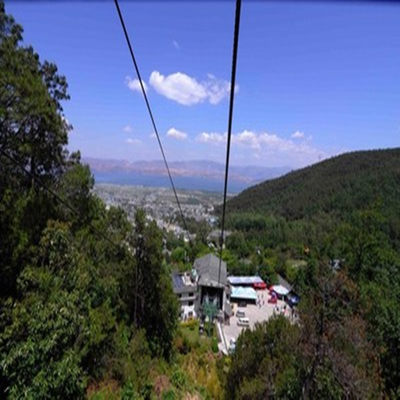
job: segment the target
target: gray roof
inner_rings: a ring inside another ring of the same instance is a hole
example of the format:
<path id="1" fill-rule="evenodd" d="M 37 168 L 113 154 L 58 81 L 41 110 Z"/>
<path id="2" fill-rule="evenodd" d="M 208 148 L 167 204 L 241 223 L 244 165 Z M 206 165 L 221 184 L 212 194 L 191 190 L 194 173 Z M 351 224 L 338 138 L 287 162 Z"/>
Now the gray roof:
<path id="1" fill-rule="evenodd" d="M 220 282 L 218 282 L 219 271 L 219 267 L 220 259 L 213 254 L 208 254 L 204 256 L 195 260 L 193 268 L 196 270 L 199 276 L 198 284 L 202 286 L 224 287 L 227 282 L 227 274 L 226 263 L 221 260 Z"/>
<path id="2" fill-rule="evenodd" d="M 281 285 L 286 288 L 289 292 L 293 290 L 292 285 L 288 282 L 280 275 L 278 273 L 278 284 Z"/>
<path id="3" fill-rule="evenodd" d="M 264 281 L 258 276 L 230 276 L 229 275 L 228 280 L 231 285 L 251 285 L 257 283 L 264 283 Z"/>
<path id="4" fill-rule="evenodd" d="M 179 294 L 181 294 L 193 292 L 197 291 L 197 286 L 196 284 L 188 285 L 185 284 L 182 278 L 183 274 L 177 272 L 173 272 L 171 275 L 172 282 L 173 288 L 174 293 Z"/>

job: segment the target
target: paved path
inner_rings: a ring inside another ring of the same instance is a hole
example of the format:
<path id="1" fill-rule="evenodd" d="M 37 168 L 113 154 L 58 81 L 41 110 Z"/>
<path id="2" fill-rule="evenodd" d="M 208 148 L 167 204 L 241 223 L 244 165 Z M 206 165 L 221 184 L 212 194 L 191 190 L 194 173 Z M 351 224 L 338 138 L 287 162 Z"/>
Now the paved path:
<path id="1" fill-rule="evenodd" d="M 277 304 L 269 304 L 268 300 L 270 296 L 268 290 L 258 290 L 257 292 L 259 305 L 249 304 L 245 307 L 238 307 L 236 303 L 232 303 L 232 308 L 235 314 L 230 319 L 230 325 L 222 325 L 228 347 L 231 339 L 237 339 L 241 332 L 245 328 L 237 325 L 238 318 L 236 316 L 237 309 L 245 312 L 245 317 L 249 318 L 250 324 L 250 328 L 253 328 L 256 322 L 262 322 L 269 319 L 274 313 L 275 306 L 278 306 L 281 312 L 286 304 L 284 301 L 278 300 Z M 290 307 L 287 306 L 285 315 L 290 316 Z"/>

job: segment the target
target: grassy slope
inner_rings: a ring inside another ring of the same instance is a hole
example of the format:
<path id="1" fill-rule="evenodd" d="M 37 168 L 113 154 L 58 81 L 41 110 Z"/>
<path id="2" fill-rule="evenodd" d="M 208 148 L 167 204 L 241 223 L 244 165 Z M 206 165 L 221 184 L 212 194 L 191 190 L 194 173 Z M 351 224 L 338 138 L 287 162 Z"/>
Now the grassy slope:
<path id="1" fill-rule="evenodd" d="M 291 219 L 296 219 L 310 216 L 319 211 L 345 213 L 350 210 L 363 208 L 379 200 L 389 212 L 395 212 L 400 196 L 400 148 L 395 149 L 364 151 L 353 152 L 341 155 L 290 173 L 282 177 L 261 183 L 246 190 L 228 202 L 228 212 L 255 212 L 281 215 Z"/>

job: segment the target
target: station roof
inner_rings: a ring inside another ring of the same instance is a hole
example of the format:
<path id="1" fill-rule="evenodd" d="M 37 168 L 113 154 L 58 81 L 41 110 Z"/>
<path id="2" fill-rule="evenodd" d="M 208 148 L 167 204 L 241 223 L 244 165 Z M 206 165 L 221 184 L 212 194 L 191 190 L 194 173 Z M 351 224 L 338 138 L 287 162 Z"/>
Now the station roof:
<path id="1" fill-rule="evenodd" d="M 257 293 L 253 288 L 249 287 L 234 286 L 233 288 L 232 286 L 231 298 L 234 299 L 253 300 L 257 301 Z"/>
<path id="2" fill-rule="evenodd" d="M 221 261 L 221 271 L 219 271 L 220 259 L 213 254 L 208 254 L 200 258 L 196 259 L 193 266 L 199 276 L 198 283 L 201 286 L 209 286 L 223 288 L 225 287 L 227 276 L 226 267 L 226 263 L 223 261 Z"/>
<path id="3" fill-rule="evenodd" d="M 258 276 L 229 276 L 228 279 L 227 277 L 228 281 L 231 285 L 252 285 L 256 283 L 264 283 L 264 281 Z"/>
<path id="4" fill-rule="evenodd" d="M 282 276 L 278 274 L 278 285 L 280 285 L 287 289 L 288 291 L 289 292 L 293 290 L 293 288 L 291 284 L 285 280 Z"/>

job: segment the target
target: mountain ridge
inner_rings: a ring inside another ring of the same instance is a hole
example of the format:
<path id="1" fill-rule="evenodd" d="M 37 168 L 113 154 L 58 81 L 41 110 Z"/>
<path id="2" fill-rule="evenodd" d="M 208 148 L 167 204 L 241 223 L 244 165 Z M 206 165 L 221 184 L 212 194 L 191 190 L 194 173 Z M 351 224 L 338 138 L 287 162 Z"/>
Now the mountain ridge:
<path id="1" fill-rule="evenodd" d="M 246 189 L 227 202 L 227 212 L 254 212 L 274 214 L 283 216 L 289 219 L 297 219 L 309 217 L 318 212 L 346 212 L 350 209 L 363 209 L 378 201 L 391 210 L 397 209 L 396 202 L 400 195 L 400 148 L 357 151 L 342 154 L 301 169 L 287 173 L 286 175 L 257 184 Z"/>
<path id="2" fill-rule="evenodd" d="M 167 174 L 163 160 L 149 160 L 151 161 L 140 160 L 132 162 L 126 160 L 104 159 L 85 157 L 82 162 L 89 164 L 97 182 L 108 183 L 139 184 L 147 184 L 153 186 L 164 186 L 169 185 Z M 225 172 L 225 168 L 224 164 L 212 161 L 204 160 L 191 160 L 189 161 L 175 161 L 169 162 L 169 167 L 177 187 L 184 189 L 222 190 L 222 184 Z M 246 166 L 231 166 L 229 173 L 229 185 L 231 191 L 237 192 L 251 185 L 263 180 L 279 176 L 289 171 L 291 167 L 264 167 L 250 165 Z"/>

